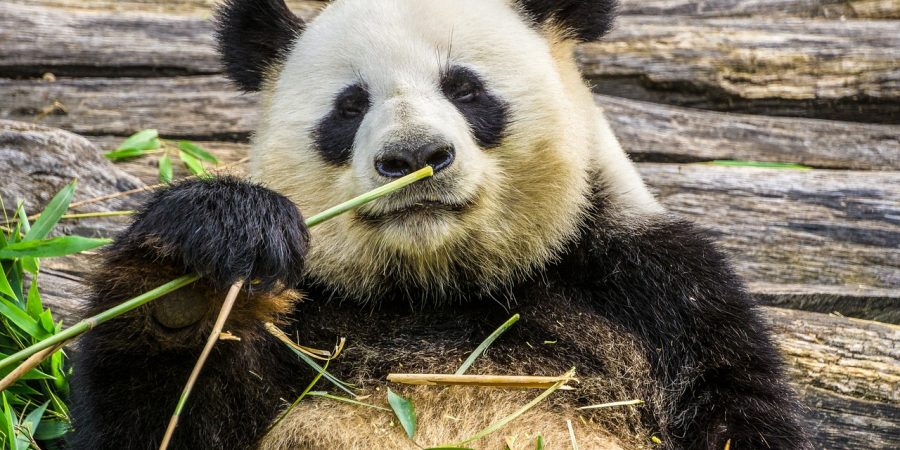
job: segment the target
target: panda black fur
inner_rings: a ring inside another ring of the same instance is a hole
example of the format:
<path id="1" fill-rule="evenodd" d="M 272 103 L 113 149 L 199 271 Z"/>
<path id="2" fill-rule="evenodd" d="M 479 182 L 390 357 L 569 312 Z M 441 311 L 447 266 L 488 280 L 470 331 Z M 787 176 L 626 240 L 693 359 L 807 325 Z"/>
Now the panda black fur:
<path id="1" fill-rule="evenodd" d="M 646 448 L 656 436 L 662 448 L 745 449 L 808 449 L 809 445 L 799 425 L 800 409 L 782 374 L 781 361 L 762 319 L 726 260 L 700 228 L 666 213 L 647 191 L 585 88 L 572 57 L 573 42 L 598 38 L 611 27 L 612 1 L 466 0 L 336 0 L 308 25 L 293 16 L 280 0 L 228 0 L 219 12 L 219 40 L 228 74 L 246 91 L 262 90 L 263 113 L 253 147 L 251 172 L 258 185 L 229 178 L 185 182 L 157 192 L 129 229 L 110 247 L 94 277 L 90 315 L 187 272 L 200 272 L 203 281 L 97 329 L 83 338 L 75 358 L 72 407 L 74 449 L 155 449 L 229 284 L 240 278 L 256 281 L 238 302 L 226 328 L 243 340 L 217 344 L 175 433 L 173 448 L 415 448 L 383 412 L 321 399 L 307 399 L 270 431 L 272 422 L 314 375 L 263 329 L 263 322 L 275 321 L 305 344 L 327 348 L 340 336 L 349 339 L 343 355 L 329 369 L 339 377 L 364 388 L 380 403 L 388 372 L 448 373 L 512 312 L 524 317 L 477 361 L 472 373 L 558 375 L 576 366 L 579 383 L 474 446 L 503 449 L 507 435 L 531 443 L 541 433 L 550 449 L 570 446 L 565 420 L 572 420 L 582 448 Z M 420 420 L 419 443 L 429 445 L 458 441 L 524 405 L 535 393 L 471 388 L 400 389 L 415 400 Z M 368 190 L 425 162 L 441 168 L 434 178 L 307 232 L 298 210 L 311 213 Z M 630 399 L 643 399 L 646 405 L 576 414 L 574 407 Z"/>

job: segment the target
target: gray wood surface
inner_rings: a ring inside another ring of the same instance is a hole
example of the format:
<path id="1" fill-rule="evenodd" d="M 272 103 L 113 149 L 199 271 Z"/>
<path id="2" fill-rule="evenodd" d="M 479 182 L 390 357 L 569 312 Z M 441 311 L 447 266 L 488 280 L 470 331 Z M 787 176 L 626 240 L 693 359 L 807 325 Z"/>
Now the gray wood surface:
<path id="1" fill-rule="evenodd" d="M 702 19 L 682 17 L 626 16 L 619 18 L 617 29 L 601 42 L 582 45 L 577 51 L 584 73 L 594 81 L 596 92 L 643 100 L 715 110 L 785 116 L 825 118 L 876 123 L 900 123 L 900 64 L 900 35 L 896 21 L 783 19 L 763 18 L 737 19 Z"/>
<path id="2" fill-rule="evenodd" d="M 832 18 L 873 18 L 877 19 L 900 18 L 900 2 L 895 0 L 692 0 L 620 0 L 620 12 L 624 14 L 667 15 L 680 15 L 712 17 L 772 16 L 786 16 Z"/>
<path id="3" fill-rule="evenodd" d="M 2 217 L 14 217 L 17 201 L 23 201 L 26 213 L 30 215 L 40 212 L 59 190 L 74 180 L 79 180 L 73 201 L 77 202 L 143 186 L 141 181 L 105 159 L 91 142 L 80 136 L 64 131 L 25 123 L 0 120 L 0 195 L 4 208 Z M 56 229 L 56 233 L 75 234 L 91 236 L 108 236 L 111 224 L 121 222 L 107 218 L 82 221 L 63 220 Z M 131 197 L 101 204 L 86 205 L 78 212 L 94 212 L 134 208 L 140 197 Z"/>
<path id="4" fill-rule="evenodd" d="M 628 151 L 639 161 L 688 162 L 729 159 L 800 163 L 816 167 L 891 170 L 900 170 L 900 126 L 727 114 L 648 103 L 599 95 L 596 100 L 607 112 L 615 131 Z M 0 118 L 40 123 L 73 131 L 85 135 L 127 135 L 145 128 L 157 128 L 164 136 L 214 140 L 245 140 L 254 128 L 258 95 L 239 93 L 233 85 L 219 75 L 204 76 L 135 78 L 62 78 L 55 81 L 0 79 Z"/>
<path id="5" fill-rule="evenodd" d="M 636 99 L 716 110 L 900 124 L 900 66 L 900 35 L 892 21 L 747 18 L 703 18 L 658 16 L 622 16 L 615 30 L 602 42 L 582 45 L 577 52 L 585 74 L 594 81 L 597 91 Z M 60 76 L 151 76 L 163 74 L 206 74 L 218 72 L 220 66 L 212 44 L 212 26 L 207 16 L 126 12 L 72 12 L 66 9 L 9 3 L 0 8 L 0 76 L 39 76 L 48 71 Z M 13 33 L 22 29 L 30 30 L 28 40 Z"/>
<path id="6" fill-rule="evenodd" d="M 732 159 L 797 163 L 818 168 L 839 169 L 900 170 L 900 125 L 876 125 L 845 122 L 712 112 L 638 101 L 609 96 L 597 95 L 597 103 L 606 111 L 615 132 L 627 150 L 635 160 L 657 162 L 690 162 Z"/>

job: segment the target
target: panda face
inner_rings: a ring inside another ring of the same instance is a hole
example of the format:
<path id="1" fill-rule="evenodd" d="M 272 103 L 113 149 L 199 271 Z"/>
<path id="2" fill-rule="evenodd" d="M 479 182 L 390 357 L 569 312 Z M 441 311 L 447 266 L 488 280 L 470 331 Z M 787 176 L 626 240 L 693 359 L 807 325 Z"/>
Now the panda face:
<path id="1" fill-rule="evenodd" d="M 435 170 L 435 176 L 314 229 L 309 269 L 314 277 L 342 288 L 373 293 L 387 281 L 446 291 L 462 279 L 489 288 L 547 262 L 574 233 L 577 219 L 586 204 L 593 104 L 568 54 L 561 58 L 546 33 L 542 33 L 506 0 L 340 0 L 331 4 L 302 32 L 280 66 L 265 81 L 263 117 L 254 144 L 251 167 L 253 177 L 290 197 L 308 216 L 430 164 Z"/>

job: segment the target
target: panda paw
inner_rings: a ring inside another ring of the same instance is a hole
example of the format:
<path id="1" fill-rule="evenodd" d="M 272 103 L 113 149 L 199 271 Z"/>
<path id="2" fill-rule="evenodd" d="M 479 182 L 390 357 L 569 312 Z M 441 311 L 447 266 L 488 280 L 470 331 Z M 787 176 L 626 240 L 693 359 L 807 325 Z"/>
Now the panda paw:
<path id="1" fill-rule="evenodd" d="M 223 289 L 240 279 L 251 280 L 254 290 L 268 291 L 279 285 L 293 287 L 299 284 L 309 239 L 308 231 L 297 208 L 289 199 L 264 187 L 231 177 L 219 177 L 182 182 L 156 192 L 130 226 L 114 243 L 114 252 L 120 255 L 126 253 L 156 261 L 161 260 L 183 271 L 197 273 L 214 286 Z"/>

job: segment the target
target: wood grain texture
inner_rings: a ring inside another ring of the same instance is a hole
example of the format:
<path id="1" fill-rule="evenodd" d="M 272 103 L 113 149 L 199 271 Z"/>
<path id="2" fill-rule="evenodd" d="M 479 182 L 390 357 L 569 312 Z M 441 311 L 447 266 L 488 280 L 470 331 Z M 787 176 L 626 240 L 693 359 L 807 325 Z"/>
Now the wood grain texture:
<path id="1" fill-rule="evenodd" d="M 900 172 L 809 171 L 720 167 L 699 165 L 640 164 L 639 169 L 645 180 L 669 209 L 709 228 L 723 247 L 730 252 L 741 275 L 749 281 L 782 284 L 864 286 L 897 290 L 900 283 Z"/>
<path id="2" fill-rule="evenodd" d="M 628 152 L 638 161 L 689 162 L 730 159 L 800 163 L 817 167 L 886 170 L 900 170 L 900 126 L 727 114 L 654 104 L 606 96 L 597 96 L 597 102 L 606 110 L 614 129 Z M 258 95 L 240 94 L 232 84 L 219 75 L 205 76 L 157 78 L 63 78 L 56 81 L 0 79 L 0 118 L 40 123 L 73 131 L 85 135 L 111 135 L 126 136 L 145 128 L 157 128 L 166 137 L 186 137 L 202 140 L 246 140 L 255 125 Z"/>
<path id="3" fill-rule="evenodd" d="M 749 291 L 761 304 L 797 310 L 825 313 L 834 313 L 849 317 L 871 320 L 900 326 L 900 288 L 873 288 L 864 286 L 781 284 L 762 282 L 753 282 L 748 285 Z"/>
<path id="4" fill-rule="evenodd" d="M 838 20 L 623 16 L 614 31 L 602 42 L 582 45 L 577 52 L 585 74 L 595 83 L 597 91 L 636 99 L 716 110 L 885 123 L 900 123 L 900 42 L 894 21 Z M 211 74 L 221 69 L 212 41 L 212 23 L 205 17 L 141 13 L 77 12 L 42 6 L 7 4 L 0 11 L 0 76 L 39 76 L 48 71 L 61 76 L 150 76 L 162 74 Z"/>
<path id="5" fill-rule="evenodd" d="M 67 184 L 74 180 L 78 181 L 73 201 L 80 201 L 95 197 L 132 189 L 142 186 L 141 181 L 103 158 L 95 146 L 82 137 L 60 130 L 25 123 L 0 120 L 0 191 L 4 206 L 3 217 L 14 216 L 17 200 L 23 200 L 28 215 L 38 213 Z M 94 236 L 107 236 L 111 226 L 123 223 L 120 219 L 109 218 L 86 221 L 62 220 L 54 233 Z M 78 212 L 93 212 L 135 208 L 141 197 L 131 197 L 98 205 L 87 205 Z"/>
<path id="6" fill-rule="evenodd" d="M 635 160 L 655 162 L 693 162 L 734 159 L 777 162 L 791 162 L 819 168 L 837 169 L 900 170 L 900 125 L 873 125 L 845 122 L 709 112 L 689 108 L 675 107 L 608 96 L 598 95 L 595 100 L 605 110 L 617 136 Z"/>
<path id="7" fill-rule="evenodd" d="M 578 58 L 584 72 L 594 83 L 596 92 L 643 100 L 715 110 L 785 116 L 824 118 L 875 123 L 900 123 L 900 38 L 895 21 L 844 21 L 789 19 L 703 19 L 680 17 L 622 16 L 615 30 L 602 42 L 586 44 L 577 49 Z"/>
<path id="8" fill-rule="evenodd" d="M 204 76 L 155 78 L 66 78 L 51 82 L 40 80 L 20 80 L 0 79 L 0 95 L 4 100 L 0 105 L 0 118 L 32 122 L 56 102 L 59 106 L 38 120 L 43 124 L 68 130 L 84 135 L 115 135 L 126 136 L 145 128 L 157 128 L 163 136 L 234 140 L 246 139 L 254 128 L 258 95 L 242 94 L 221 75 Z"/>
<path id="9" fill-rule="evenodd" d="M 828 18 L 852 18 L 895 19 L 900 18 L 900 3 L 896 0 L 699 0 L 620 0 L 619 13 L 637 15 L 681 15 L 706 17 L 783 16 Z"/>
<path id="10" fill-rule="evenodd" d="M 45 6 L 75 12 L 106 12 L 129 13 L 134 12 L 164 14 L 171 14 L 204 18 L 209 16 L 214 7 L 222 2 L 222 0 L 4 0 L 7 2 L 28 5 Z M 325 0 L 285 0 L 286 4 L 299 16 L 305 18 L 310 18 L 328 2 Z"/>

